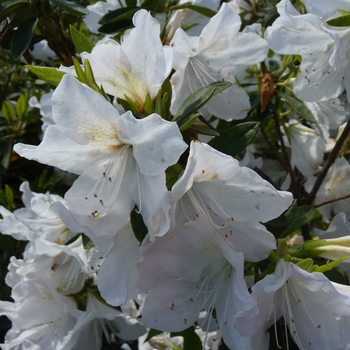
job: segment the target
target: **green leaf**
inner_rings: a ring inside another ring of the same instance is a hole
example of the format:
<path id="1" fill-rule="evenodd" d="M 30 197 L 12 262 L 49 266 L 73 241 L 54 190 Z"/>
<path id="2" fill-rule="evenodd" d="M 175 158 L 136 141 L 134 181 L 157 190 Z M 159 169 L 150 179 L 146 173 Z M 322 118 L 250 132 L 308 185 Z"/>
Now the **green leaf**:
<path id="1" fill-rule="evenodd" d="M 345 285 L 349 285 L 349 283 L 348 278 L 346 273 L 337 267 L 333 268 L 333 269 L 323 272 L 326 277 L 333 282 L 334 282 Z"/>
<path id="2" fill-rule="evenodd" d="M 328 263 L 321 266 L 319 266 L 313 271 L 316 272 L 320 272 L 324 273 L 324 272 L 332 270 L 334 268 L 340 263 L 350 258 L 348 257 L 343 257 Z"/>
<path id="3" fill-rule="evenodd" d="M 10 51 L 12 56 L 15 61 L 26 51 L 29 46 L 31 42 L 34 30 L 37 22 L 37 18 L 29 18 L 21 23 L 18 27 L 15 33 L 12 38 Z"/>
<path id="4" fill-rule="evenodd" d="M 201 116 L 203 114 L 201 113 L 196 113 L 189 116 L 184 120 L 180 123 L 179 122 L 178 126 L 181 132 L 189 128 L 196 122 L 197 118 Z"/>
<path id="5" fill-rule="evenodd" d="M 135 6 L 133 7 L 126 7 L 117 9 L 109 12 L 100 18 L 99 23 L 103 25 L 104 24 L 109 23 L 114 21 L 127 20 L 131 20 L 135 12 L 142 8 Z"/>
<path id="6" fill-rule="evenodd" d="M 180 336 L 184 337 L 184 341 L 183 350 L 202 350 L 202 343 L 199 337 L 195 331 L 195 328 L 192 326 L 180 332 L 171 332 L 171 337 Z"/>
<path id="7" fill-rule="evenodd" d="M 6 170 L 9 167 L 12 153 L 13 145 L 13 138 L 11 137 L 7 137 L 1 141 L 1 164 Z"/>
<path id="8" fill-rule="evenodd" d="M 151 114 L 153 111 L 153 103 L 151 97 L 149 93 L 147 93 L 145 102 L 144 103 L 143 108 L 142 108 L 144 113 L 147 115 Z"/>
<path id="9" fill-rule="evenodd" d="M 336 10 L 344 16 L 349 15 L 350 15 L 350 11 L 342 10 L 343 9 L 338 9 Z"/>
<path id="10" fill-rule="evenodd" d="M 21 94 L 17 101 L 16 106 L 16 111 L 17 115 L 20 120 L 24 120 L 23 119 L 27 112 L 28 106 L 28 102 L 24 95 L 22 94 Z"/>
<path id="11" fill-rule="evenodd" d="M 10 236 L 0 234 L 0 246 L 3 252 L 4 251 L 9 252 L 13 252 L 15 249 L 15 240 Z"/>
<path id="12" fill-rule="evenodd" d="M 288 93 L 282 92 L 278 92 L 279 96 L 283 98 L 287 104 L 288 104 L 292 107 L 294 111 L 307 121 L 314 123 L 316 123 L 316 121 L 314 117 L 310 111 L 302 101 Z"/>
<path id="13" fill-rule="evenodd" d="M 348 12 L 348 14 L 343 16 L 332 19 L 328 21 L 327 20 L 327 24 L 331 26 L 342 27 L 346 27 L 350 26 L 350 15 Z"/>
<path id="14" fill-rule="evenodd" d="M 101 26 L 98 30 L 99 32 L 108 34 L 117 32 L 117 31 L 132 27 L 133 25 L 132 19 L 134 15 L 140 8 L 136 6 L 134 7 L 129 7 L 117 9 L 118 10 L 109 11 L 106 15 L 102 16 L 99 22 Z"/>
<path id="15" fill-rule="evenodd" d="M 189 2 L 187 3 L 173 6 L 168 9 L 170 10 L 189 9 L 190 9 L 199 13 L 205 16 L 210 18 L 217 14 L 217 12 L 210 9 L 209 8 L 195 5 L 193 5 Z"/>
<path id="16" fill-rule="evenodd" d="M 256 122 L 246 122 L 231 127 L 221 132 L 220 136 L 216 137 L 211 140 L 210 145 L 219 151 L 232 156 L 233 157 L 240 153 L 242 151 L 250 144 L 251 144 L 259 130 L 260 123 Z"/>
<path id="17" fill-rule="evenodd" d="M 5 188 L 5 194 L 7 199 L 7 203 L 8 202 L 10 206 L 12 206 L 14 201 L 14 195 L 12 190 L 6 183 Z"/>
<path id="18" fill-rule="evenodd" d="M 308 223 L 312 221 L 315 215 L 315 209 L 311 206 L 296 206 L 295 202 L 287 211 L 278 218 L 270 221 L 266 224 L 267 229 L 274 234 L 277 238 L 283 238 L 287 236 L 301 227 Z"/>
<path id="19" fill-rule="evenodd" d="M 2 105 L 2 114 L 9 124 L 13 123 L 13 122 L 15 118 L 15 109 L 12 105 L 12 104 L 6 101 L 4 101 Z"/>
<path id="20" fill-rule="evenodd" d="M 81 66 L 78 60 L 74 57 L 72 57 L 73 62 L 74 66 L 77 76 L 78 80 L 84 84 L 87 84 L 87 82 L 86 78 L 85 73 L 81 67 Z"/>
<path id="21" fill-rule="evenodd" d="M 12 13 L 17 14 L 19 11 L 24 10 L 27 12 L 30 10 L 30 5 L 29 1 L 17 0 L 13 0 L 15 1 L 8 1 L 2 2 L 2 5 L 0 5 L 0 23 L 8 17 L 12 17 L 11 16 Z"/>
<path id="22" fill-rule="evenodd" d="M 131 28 L 133 25 L 131 20 L 124 20 L 120 21 L 117 21 L 104 24 L 100 27 L 99 26 L 98 31 L 99 33 L 108 34 L 113 34 L 119 31 L 122 31 Z"/>
<path id="23" fill-rule="evenodd" d="M 213 96 L 223 91 L 232 85 L 230 82 L 222 81 L 224 82 L 214 82 L 190 95 L 184 102 L 173 119 L 173 121 L 177 120 L 179 124 L 180 122 L 190 115 L 196 112 Z"/>
<path id="24" fill-rule="evenodd" d="M 155 107 L 154 108 L 154 112 L 158 114 L 163 118 L 169 121 L 171 117 L 170 112 L 171 97 L 172 93 L 172 88 L 169 79 L 166 79 L 163 83 L 162 87 L 159 90 L 154 102 Z"/>
<path id="25" fill-rule="evenodd" d="M 80 53 L 85 52 L 83 51 L 90 53 L 94 47 L 94 43 L 89 39 L 82 33 L 75 28 L 74 26 L 70 25 L 70 33 L 77 52 Z"/>
<path id="26" fill-rule="evenodd" d="M 142 216 L 139 212 L 136 206 L 135 207 L 131 212 L 130 215 L 130 222 L 135 236 L 137 240 L 141 243 L 148 232 L 148 230 L 143 220 Z"/>
<path id="27" fill-rule="evenodd" d="M 48 83 L 52 84 L 56 87 L 60 82 L 64 74 L 66 74 L 66 73 L 59 71 L 55 68 L 47 67 L 42 67 L 26 65 L 25 67 L 30 71 L 36 75 L 39 79 L 43 80 Z"/>
<path id="28" fill-rule="evenodd" d="M 296 263 L 297 266 L 302 269 L 309 272 L 312 272 L 314 263 L 313 259 L 309 258 L 306 258 Z"/>
<path id="29" fill-rule="evenodd" d="M 197 134 L 200 134 L 210 136 L 214 136 L 214 137 L 219 135 L 219 133 L 215 130 L 211 129 L 204 124 L 200 125 L 193 125 L 187 129 L 188 131 L 193 132 Z"/>
<path id="30" fill-rule="evenodd" d="M 138 0 L 126 0 L 125 2 L 128 8 L 129 7 L 134 7 L 132 6 L 136 7 L 137 1 Z"/>
<path id="31" fill-rule="evenodd" d="M 84 7 L 74 2 L 65 0 L 51 0 L 52 2 L 62 9 L 75 16 L 81 16 L 88 15 L 89 13 L 89 11 Z"/>

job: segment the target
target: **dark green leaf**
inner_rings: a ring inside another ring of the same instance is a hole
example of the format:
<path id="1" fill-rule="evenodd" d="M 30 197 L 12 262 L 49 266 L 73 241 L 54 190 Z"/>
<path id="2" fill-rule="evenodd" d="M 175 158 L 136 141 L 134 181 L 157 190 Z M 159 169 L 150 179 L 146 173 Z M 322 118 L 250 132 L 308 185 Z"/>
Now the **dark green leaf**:
<path id="1" fill-rule="evenodd" d="M 146 342 L 148 341 L 153 337 L 163 333 L 162 331 L 159 331 L 151 328 L 148 333 L 146 339 L 143 341 Z"/>
<path id="2" fill-rule="evenodd" d="M 311 206 L 301 206 L 297 207 L 293 204 L 287 211 L 278 218 L 270 221 L 266 224 L 267 229 L 274 234 L 278 238 L 283 238 L 287 236 L 301 227 L 312 221 L 315 215 L 315 209 Z"/>
<path id="3" fill-rule="evenodd" d="M 1 141 L 1 165 L 6 169 L 9 167 L 12 153 L 13 145 L 13 138 L 11 137 L 7 137 Z"/>
<path id="4" fill-rule="evenodd" d="M 316 123 L 316 121 L 314 117 L 310 111 L 303 102 L 294 96 L 293 96 L 289 93 L 282 92 L 278 92 L 279 96 L 283 98 L 287 104 L 288 104 L 292 107 L 294 111 L 307 121 L 314 123 Z"/>
<path id="5" fill-rule="evenodd" d="M 103 25 L 104 24 L 114 21 L 118 21 L 128 19 L 126 20 L 131 20 L 133 16 L 134 13 L 138 11 L 141 8 L 136 6 L 134 7 L 130 7 L 120 8 L 109 12 L 100 18 L 99 23 Z"/>
<path id="6" fill-rule="evenodd" d="M 37 76 L 38 78 L 56 86 L 59 84 L 62 78 L 65 73 L 57 70 L 56 68 L 46 67 L 33 66 L 27 65 L 26 68 Z"/>
<path id="7" fill-rule="evenodd" d="M 246 122 L 233 126 L 226 130 L 220 133 L 220 135 L 212 139 L 210 143 L 212 147 L 213 147 L 219 151 L 232 156 L 233 157 L 242 151 L 250 144 L 251 144 L 255 137 L 258 132 L 260 123 L 256 122 Z"/>
<path id="8" fill-rule="evenodd" d="M 215 131 L 217 130 L 211 129 L 204 124 L 200 125 L 202 126 L 197 125 L 193 125 L 187 129 L 188 131 L 193 132 L 197 134 L 200 134 L 210 136 L 218 136 L 219 134 L 219 133 Z"/>
<path id="9" fill-rule="evenodd" d="M 14 197 L 14 195 L 12 190 L 6 183 L 5 188 L 5 194 L 7 198 L 7 201 L 10 205 L 11 206 L 13 205 Z"/>
<path id="10" fill-rule="evenodd" d="M 135 236 L 137 240 L 141 243 L 148 232 L 148 230 L 143 220 L 142 216 L 138 211 L 137 207 L 135 205 L 135 208 L 131 211 L 130 216 L 130 222 Z"/>
<path id="11" fill-rule="evenodd" d="M 225 82 L 215 82 L 210 84 L 204 88 L 197 91 L 192 94 L 187 98 L 179 109 L 173 120 L 174 121 L 176 120 L 180 122 L 190 115 L 196 112 L 213 96 L 223 91 L 232 85 L 230 82 L 223 81 Z"/>
<path id="12" fill-rule="evenodd" d="M 9 252 L 13 252 L 15 248 L 15 243 L 14 239 L 10 236 L 0 234 L 0 246 L 2 250 Z"/>
<path id="13" fill-rule="evenodd" d="M 188 9 L 190 9 L 199 13 L 205 16 L 210 18 L 217 14 L 217 12 L 205 7 L 194 5 L 193 5 L 189 2 L 187 3 L 170 7 L 169 10 Z"/>
<path id="14" fill-rule="evenodd" d="M 34 30 L 37 22 L 37 18 L 29 18 L 21 23 L 18 27 L 11 41 L 11 47 L 10 51 L 12 56 L 15 61 L 26 51 L 29 46 L 31 42 Z"/>
<path id="15" fill-rule="evenodd" d="M 192 326 L 183 331 L 179 332 L 172 332 L 170 337 L 181 336 L 185 339 L 184 340 L 183 350 L 201 350 L 202 348 L 202 343 L 199 337 L 195 331 L 195 328 Z"/>
<path id="16" fill-rule="evenodd" d="M 346 273 L 337 267 L 334 268 L 328 271 L 323 272 L 323 273 L 327 278 L 333 282 L 345 285 L 348 285 L 349 283 Z"/>
<path id="17" fill-rule="evenodd" d="M 106 34 L 113 34 L 119 31 L 122 31 L 132 27 L 133 25 L 132 20 L 124 20 L 120 21 L 111 22 L 104 24 L 98 28 L 98 32 Z"/>
<path id="18" fill-rule="evenodd" d="M 346 27 L 350 26 L 350 14 L 348 14 L 346 15 L 332 19 L 328 21 L 327 20 L 328 25 L 332 26 L 341 27 Z"/>
<path id="19" fill-rule="evenodd" d="M 83 51 L 90 53 L 94 47 L 94 43 L 89 39 L 82 33 L 75 28 L 74 26 L 70 25 L 70 30 L 71 36 L 77 52 L 80 53 L 85 52 Z"/>
<path id="20" fill-rule="evenodd" d="M 75 16 L 81 16 L 88 15 L 89 13 L 89 11 L 84 7 L 80 5 L 75 2 L 64 0 L 51 0 L 52 2 L 62 9 Z"/>
<path id="21" fill-rule="evenodd" d="M 126 0 L 125 2 L 128 8 L 129 7 L 134 7 L 132 6 L 136 7 L 137 1 L 138 0 Z"/>
<path id="22" fill-rule="evenodd" d="M 17 0 L 13 0 L 15 1 L 9 1 L 3 2 L 0 6 L 0 23 L 8 17 L 11 17 L 12 12 L 14 14 L 22 10 L 28 11 L 30 9 L 30 5 L 29 1 Z"/>
<path id="23" fill-rule="evenodd" d="M 180 131 L 183 131 L 187 129 L 193 125 L 196 122 L 197 118 L 201 116 L 203 114 L 201 113 L 197 113 L 193 114 L 184 119 L 181 123 L 178 124 Z"/>

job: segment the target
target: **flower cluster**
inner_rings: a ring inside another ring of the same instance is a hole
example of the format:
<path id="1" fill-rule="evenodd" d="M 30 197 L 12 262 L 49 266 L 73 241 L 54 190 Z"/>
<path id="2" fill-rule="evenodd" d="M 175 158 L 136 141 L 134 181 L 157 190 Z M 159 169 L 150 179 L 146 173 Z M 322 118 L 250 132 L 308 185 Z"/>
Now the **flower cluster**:
<path id="1" fill-rule="evenodd" d="M 73 174 L 74 181 L 64 196 L 31 192 L 27 181 L 21 185 L 23 208 L 11 212 L 1 207 L 0 232 L 28 242 L 21 258 L 12 257 L 5 283 L 12 288 L 13 302 L 0 301 L 0 313 L 12 320 L 12 327 L 6 336 L 2 349 L 100 349 L 103 341 L 118 342 L 127 350 L 128 343 L 145 335 L 149 329 L 165 332 L 163 336 L 147 336 L 149 346 L 140 342 L 140 348 L 179 349 L 173 332 L 184 337 L 188 334 L 200 341 L 200 348 L 217 349 L 221 341 L 230 349 L 269 350 L 269 328 L 274 333 L 279 347 L 277 323 L 281 323 L 288 347 L 288 334 L 300 349 L 347 349 L 350 345 L 348 326 L 350 319 L 350 285 L 333 281 L 327 271 L 346 271 L 349 261 L 350 213 L 349 209 L 350 177 L 349 152 L 346 141 L 350 131 L 347 99 L 350 94 L 349 57 L 350 26 L 338 25 L 337 18 L 348 17 L 350 5 L 343 1 L 304 0 L 302 7 L 295 8 L 290 0 L 282 0 L 277 5 L 278 17 L 267 29 L 256 23 L 242 27 L 242 20 L 252 19 L 253 1 L 210 2 L 194 0 L 191 6 L 176 5 L 166 21 L 143 8 L 133 12 L 133 27 L 125 32 L 119 42 L 108 36 L 80 54 L 82 65 L 75 59 L 74 66 L 51 70 L 62 75 L 55 90 L 32 104 L 40 108 L 44 123 L 42 141 L 38 146 L 18 142 L 13 149 L 20 156 Z M 96 32 L 96 18 L 127 4 L 108 1 L 90 7 L 87 25 Z"/>

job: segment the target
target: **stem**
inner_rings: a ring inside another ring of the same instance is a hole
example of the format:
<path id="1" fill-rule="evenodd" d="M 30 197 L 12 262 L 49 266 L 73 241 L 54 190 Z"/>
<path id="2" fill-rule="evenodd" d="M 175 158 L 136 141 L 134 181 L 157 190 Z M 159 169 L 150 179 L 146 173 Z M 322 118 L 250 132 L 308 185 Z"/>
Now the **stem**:
<path id="1" fill-rule="evenodd" d="M 314 204 L 314 207 L 317 208 L 330 203 L 341 200 L 345 199 L 350 197 L 350 194 L 346 194 L 348 195 L 345 195 L 332 199 L 322 202 L 318 204 Z"/>
<path id="2" fill-rule="evenodd" d="M 329 169 L 334 162 L 343 144 L 348 136 L 350 132 L 350 120 L 349 120 L 346 125 L 343 132 L 337 141 L 327 160 L 318 177 L 305 203 L 311 205 L 314 200 L 317 193 L 327 174 Z"/>
<path id="3" fill-rule="evenodd" d="M 284 163 L 276 150 L 268 138 L 261 124 L 260 125 L 260 129 L 265 140 L 269 147 L 272 151 L 274 154 L 276 158 L 280 163 L 286 171 L 288 171 Z"/>
<path id="4" fill-rule="evenodd" d="M 288 154 L 286 148 L 281 131 L 279 125 L 279 121 L 277 115 L 273 112 L 273 116 L 275 123 L 275 125 L 279 140 L 281 144 L 282 153 L 283 153 L 285 160 L 285 166 L 291 178 L 291 183 L 292 191 L 294 195 L 294 197 L 298 199 L 299 198 L 298 194 L 299 192 L 297 187 L 296 184 L 293 170 L 290 163 Z"/>

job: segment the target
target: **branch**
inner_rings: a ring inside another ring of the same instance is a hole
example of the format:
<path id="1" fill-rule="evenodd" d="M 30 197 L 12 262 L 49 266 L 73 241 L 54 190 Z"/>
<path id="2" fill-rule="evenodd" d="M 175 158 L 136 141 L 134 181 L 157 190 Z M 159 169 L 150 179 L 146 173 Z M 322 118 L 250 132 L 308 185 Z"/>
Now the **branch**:
<path id="1" fill-rule="evenodd" d="M 318 204 L 314 204 L 314 207 L 317 208 L 330 203 L 341 200 L 345 199 L 350 197 L 350 194 L 346 194 L 348 195 L 345 195 L 335 198 L 322 202 Z"/>
<path id="2" fill-rule="evenodd" d="M 306 201 L 306 204 L 311 205 L 317 193 L 327 174 L 329 169 L 334 162 L 343 144 L 348 136 L 350 132 L 350 120 L 349 120 L 346 125 L 341 135 L 337 141 L 327 160 L 318 177 Z"/>

